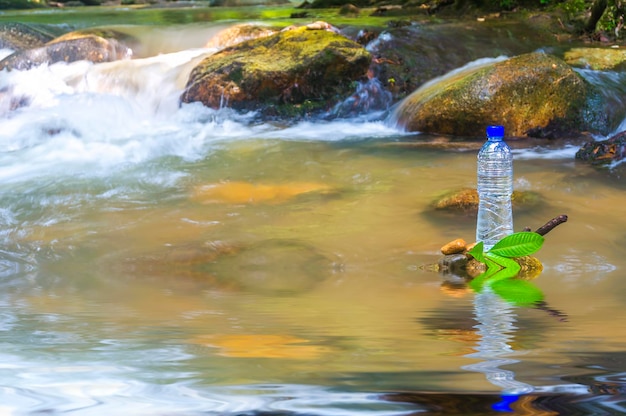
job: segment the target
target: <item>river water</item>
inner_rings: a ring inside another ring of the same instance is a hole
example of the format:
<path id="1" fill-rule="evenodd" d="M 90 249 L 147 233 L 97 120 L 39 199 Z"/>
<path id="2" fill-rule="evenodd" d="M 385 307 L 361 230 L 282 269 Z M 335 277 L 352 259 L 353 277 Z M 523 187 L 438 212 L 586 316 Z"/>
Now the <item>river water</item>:
<path id="1" fill-rule="evenodd" d="M 475 216 L 435 213 L 431 203 L 448 191 L 475 185 L 477 143 L 397 131 L 381 114 L 336 121 L 302 122 L 289 126 L 260 122 L 250 115 L 178 103 L 182 77 L 192 59 L 204 50 L 186 44 L 182 49 L 130 61 L 95 65 L 82 62 L 1 73 L 0 125 L 0 414 L 255 415 L 333 415 L 486 414 L 494 413 L 553 414 L 563 408 L 570 414 L 617 414 L 626 412 L 623 397 L 626 387 L 626 257 L 626 199 L 620 178 L 575 162 L 576 143 L 510 143 L 514 150 L 515 188 L 541 194 L 541 205 L 514 211 L 515 229 L 536 228 L 558 214 L 568 214 L 569 221 L 550 232 L 538 256 L 545 270 L 532 282 L 546 297 L 542 308 L 513 306 L 489 290 L 474 293 L 461 281 L 433 270 L 443 244 L 459 236 L 471 241 L 475 232 Z M 27 97 L 28 104 L 14 111 L 10 105 L 16 97 Z"/>

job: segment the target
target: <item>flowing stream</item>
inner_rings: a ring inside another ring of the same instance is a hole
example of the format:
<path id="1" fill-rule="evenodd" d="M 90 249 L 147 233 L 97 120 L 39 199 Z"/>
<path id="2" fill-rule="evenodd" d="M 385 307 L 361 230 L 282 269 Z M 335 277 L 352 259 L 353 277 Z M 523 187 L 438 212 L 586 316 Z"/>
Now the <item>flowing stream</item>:
<path id="1" fill-rule="evenodd" d="M 444 138 L 402 133 L 383 117 L 370 116 L 284 125 L 260 122 L 251 115 L 178 102 L 192 60 L 204 52 L 200 26 L 193 24 L 177 46 L 166 28 L 168 51 L 156 52 L 154 31 L 138 59 L 96 65 L 82 62 L 0 73 L 0 414 L 253 415 L 377 415 L 442 414 L 487 414 L 504 410 L 530 415 L 562 400 L 562 409 L 589 409 L 593 415 L 626 412 L 621 394 L 626 393 L 626 256 L 626 199 L 622 180 L 573 161 L 577 146 L 570 143 L 510 143 L 514 151 L 515 189 L 538 192 L 543 202 L 532 209 L 514 211 L 514 228 L 537 228 L 556 215 L 567 214 L 570 220 L 549 233 L 539 254 L 545 270 L 532 283 L 543 292 L 546 304 L 541 308 L 513 306 L 490 292 L 473 293 L 465 284 L 433 270 L 443 244 L 460 236 L 470 241 L 475 232 L 475 216 L 435 213 L 431 204 L 446 191 L 475 186 L 477 142 L 444 142 Z M 217 26 L 207 25 L 208 38 Z"/>

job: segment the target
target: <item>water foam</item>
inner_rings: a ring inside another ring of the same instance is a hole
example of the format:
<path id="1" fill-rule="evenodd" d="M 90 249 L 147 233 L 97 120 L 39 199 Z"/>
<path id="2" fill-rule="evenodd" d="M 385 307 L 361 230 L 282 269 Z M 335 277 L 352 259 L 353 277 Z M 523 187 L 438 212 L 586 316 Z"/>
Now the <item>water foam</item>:
<path id="1" fill-rule="evenodd" d="M 125 61 L 103 64 L 93 64 L 82 61 L 68 64 L 43 65 L 28 71 L 1 72 L 0 87 L 4 93 L 0 98 L 0 112 L 3 128 L 0 132 L 0 158 L 3 168 L 0 172 L 0 181 L 20 181 L 54 173 L 61 175 L 108 175 L 125 166 L 134 165 L 165 156 L 177 156 L 187 160 L 195 160 L 204 156 L 211 143 L 238 135 L 249 135 L 248 118 L 226 110 L 212 110 L 200 105 L 181 105 L 178 98 L 184 86 L 181 81 L 196 58 L 208 52 L 202 49 L 160 56 L 143 60 Z"/>
<path id="2" fill-rule="evenodd" d="M 215 144 L 225 140 L 264 139 L 331 141 L 398 134 L 396 130 L 378 122 L 348 120 L 315 123 L 305 122 L 286 128 L 267 123 L 251 124 L 253 114 L 241 114 L 228 109 L 214 110 L 197 103 L 181 104 L 179 100 L 189 73 L 198 60 L 215 50 L 195 49 L 147 58 L 95 64 L 84 61 L 40 66 L 27 71 L 0 72 L 0 115 L 3 125 L 0 135 L 0 180 L 6 183 L 35 179 L 44 176 L 106 176 L 162 157 L 173 156 L 189 161 L 201 159 L 209 153 Z"/>

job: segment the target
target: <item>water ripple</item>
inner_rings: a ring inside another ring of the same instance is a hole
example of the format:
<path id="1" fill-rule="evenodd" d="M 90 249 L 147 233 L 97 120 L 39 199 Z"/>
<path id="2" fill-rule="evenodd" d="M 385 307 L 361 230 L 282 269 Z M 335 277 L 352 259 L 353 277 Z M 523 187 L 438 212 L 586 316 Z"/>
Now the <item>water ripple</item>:
<path id="1" fill-rule="evenodd" d="M 170 385 L 153 385 L 131 380 L 122 380 L 103 377 L 88 379 L 33 383 L 26 387 L 0 386 L 0 398 L 3 404 L 0 408 L 1 414 L 14 415 L 36 412 L 56 413 L 77 412 L 84 416 L 101 415 L 107 412 L 114 414 L 151 415 L 197 414 L 226 416 L 244 413 L 257 414 L 301 414 L 325 416 L 361 415 L 382 416 L 400 416 L 414 413 L 416 405 L 384 401 L 379 395 L 367 393 L 335 392 L 325 387 L 300 385 L 257 385 L 229 386 L 207 389 L 185 383 L 178 383 Z"/>

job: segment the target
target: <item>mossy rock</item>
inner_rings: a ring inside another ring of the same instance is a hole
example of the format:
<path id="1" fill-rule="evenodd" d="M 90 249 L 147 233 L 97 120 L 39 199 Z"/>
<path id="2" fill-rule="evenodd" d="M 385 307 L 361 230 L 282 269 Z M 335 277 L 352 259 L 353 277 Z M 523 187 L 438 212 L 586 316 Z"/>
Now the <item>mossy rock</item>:
<path id="1" fill-rule="evenodd" d="M 304 107 L 311 111 L 327 109 L 354 92 L 354 81 L 361 79 L 366 75 L 371 58 L 369 53 L 359 44 L 331 31 L 323 30 L 311 30 L 305 26 L 290 30 L 285 30 L 273 35 L 240 43 L 207 57 L 196 66 L 191 73 L 184 93 L 180 99 L 184 102 L 200 102 L 212 108 L 229 107 L 239 110 L 251 110 L 269 114 L 273 111 L 291 116 Z"/>
<path id="2" fill-rule="evenodd" d="M 533 280 L 541 274 L 543 270 L 543 265 L 540 260 L 532 256 L 525 256 L 521 257 L 513 258 L 514 261 L 520 265 L 520 271 L 515 277 L 516 279 L 527 280 Z M 469 258 L 466 262 L 463 268 L 469 278 L 474 278 L 485 272 L 486 268 L 485 264 L 479 262 L 475 259 Z"/>
<path id="3" fill-rule="evenodd" d="M 621 69 L 626 68 L 626 50 L 622 49 L 606 48 L 593 48 L 587 47 L 585 48 L 574 48 L 564 53 L 564 60 L 570 65 L 576 67 L 602 71 Z"/>
<path id="4" fill-rule="evenodd" d="M 503 124 L 508 135 L 522 137 L 532 130 L 547 128 L 556 131 L 580 131 L 585 129 L 583 114 L 585 110 L 588 86 L 581 76 L 561 59 L 544 53 L 530 53 L 493 63 L 446 78 L 440 82 L 417 90 L 403 101 L 395 112 L 394 120 L 398 127 L 411 131 L 473 137 L 483 137 L 485 126 L 491 124 Z M 555 124 L 562 128 L 555 129 Z"/>
<path id="5" fill-rule="evenodd" d="M 485 264 L 478 261 L 467 254 L 448 254 L 440 258 L 437 264 L 437 269 L 444 274 L 450 274 L 470 280 L 477 277 L 488 270 Z M 543 265 L 540 260 L 532 256 L 515 257 L 513 260 L 520 265 L 520 272 L 513 278 L 523 280 L 532 280 L 538 277 L 543 272 Z"/>
<path id="6" fill-rule="evenodd" d="M 433 204 L 434 210 L 439 211 L 476 215 L 478 209 L 479 199 L 477 190 L 474 188 L 462 188 L 462 189 L 450 192 L 437 199 Z M 512 202 L 513 208 L 526 209 L 534 208 L 542 203 L 542 198 L 540 194 L 530 191 L 522 191 L 514 190 L 512 196 Z"/>

